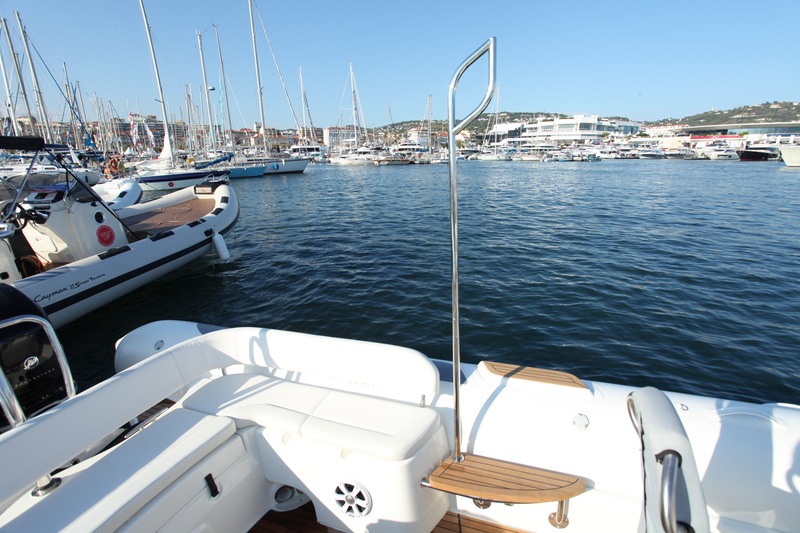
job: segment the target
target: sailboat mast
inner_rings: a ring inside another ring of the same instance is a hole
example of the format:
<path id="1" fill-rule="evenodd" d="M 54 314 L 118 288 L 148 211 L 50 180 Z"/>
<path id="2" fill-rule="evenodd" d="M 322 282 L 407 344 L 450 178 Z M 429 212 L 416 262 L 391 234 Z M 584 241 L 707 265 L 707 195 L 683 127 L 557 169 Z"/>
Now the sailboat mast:
<path id="1" fill-rule="evenodd" d="M 316 133 L 315 131 L 309 107 L 302 74 L 302 69 L 300 66 L 300 82 L 302 98 L 303 112 L 303 126 L 305 131 L 306 125 L 306 115 L 308 119 L 308 129 L 307 134 L 304 130 L 304 135 L 307 141 L 310 139 L 315 146 L 317 143 Z"/>
<path id="2" fill-rule="evenodd" d="M 12 93 L 6 73 L 5 64 L 2 53 L 0 51 L 0 73 L 2 73 L 3 81 L 6 94 L 6 107 L 8 115 L 11 120 L 13 132 L 15 136 L 19 136 L 19 127 L 17 123 L 12 98 Z M 3 18 L 3 23 L 5 22 Z"/>
<path id="3" fill-rule="evenodd" d="M 198 30 L 197 35 L 201 67 L 204 87 L 204 91 L 206 98 L 206 106 L 209 119 L 209 133 L 212 149 L 216 149 L 216 137 L 214 128 L 214 124 L 210 100 L 210 91 L 207 79 L 202 43 L 202 35 Z"/>
<path id="4" fill-rule="evenodd" d="M 248 0 L 251 30 L 256 75 L 258 99 L 262 131 L 262 138 L 264 146 L 264 155 L 267 156 L 266 125 L 263 104 L 263 99 L 259 64 L 253 13 L 252 0 Z"/>
<path id="5" fill-rule="evenodd" d="M 432 151 L 433 144 L 432 141 L 432 95 L 429 95 L 428 100 L 428 106 L 427 113 L 428 117 L 427 126 L 427 145 L 429 155 Z"/>
<path id="6" fill-rule="evenodd" d="M 228 99 L 227 84 L 224 67 L 223 56 L 221 50 L 218 28 L 215 24 L 214 26 L 218 50 L 220 65 L 220 72 L 225 99 L 225 103 L 228 120 L 228 124 L 231 134 L 231 138 L 230 140 L 232 149 L 235 145 L 235 139 L 233 133 L 233 127 L 230 112 L 230 107 Z M 223 124 L 223 139 L 225 129 Z"/>
<path id="7" fill-rule="evenodd" d="M 350 72 L 351 94 L 353 114 L 353 123 L 356 145 L 361 144 L 361 139 L 360 122 L 358 110 L 355 81 L 352 63 L 350 63 Z"/>
<path id="8" fill-rule="evenodd" d="M 172 151 L 168 125 L 166 108 L 157 61 L 153 45 L 150 27 L 144 7 L 143 0 L 139 0 L 141 10 L 145 27 L 153 64 L 159 97 L 159 102 L 161 106 L 164 131 L 164 140 L 162 152 L 160 158 L 164 158 L 168 157 L 172 162 Z"/>
<path id="9" fill-rule="evenodd" d="M 31 127 L 31 133 L 35 135 L 35 130 L 33 126 L 33 117 L 24 83 L 24 80 L 18 58 L 15 52 L 11 38 L 11 34 L 8 30 L 7 24 L 5 18 L 0 18 L 0 21 L 5 32 L 16 75 L 19 81 L 20 91 L 21 91 Z"/>
<path id="10" fill-rule="evenodd" d="M 79 133 L 76 121 L 76 103 L 74 97 L 74 92 L 69 80 L 66 62 L 62 62 L 65 81 L 65 94 L 68 106 L 69 106 L 71 111 L 70 118 L 70 127 L 74 141 L 76 144 L 79 138 Z M 80 146 L 76 145 L 74 146 L 78 147 Z"/>
<path id="11" fill-rule="evenodd" d="M 29 66 L 33 85 L 40 116 L 39 118 L 43 125 L 45 137 L 49 142 L 53 142 L 53 136 L 51 131 L 49 122 L 39 86 L 33 61 L 29 48 L 27 33 L 21 20 L 19 12 L 14 12 L 17 20 L 25 52 L 28 57 Z"/>

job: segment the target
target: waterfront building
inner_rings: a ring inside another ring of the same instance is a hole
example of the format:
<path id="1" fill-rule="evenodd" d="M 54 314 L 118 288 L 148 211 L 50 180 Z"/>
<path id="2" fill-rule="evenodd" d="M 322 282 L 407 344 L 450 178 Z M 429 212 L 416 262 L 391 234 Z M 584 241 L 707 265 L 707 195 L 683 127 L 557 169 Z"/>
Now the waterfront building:
<path id="1" fill-rule="evenodd" d="M 670 126 L 675 136 L 670 139 L 660 138 L 662 146 L 680 146 L 695 148 L 701 148 L 706 145 L 715 142 L 723 141 L 735 149 L 740 150 L 754 144 L 795 144 L 800 138 L 800 121 L 778 122 L 761 122 L 731 124 L 708 124 L 692 126 L 682 125 Z M 647 128 L 647 133 L 652 136 L 651 128 Z"/>
<path id="2" fill-rule="evenodd" d="M 337 126 L 325 128 L 323 130 L 323 144 L 329 148 L 338 147 L 358 147 L 362 142 L 362 138 L 357 138 L 356 129 L 351 125 L 349 126 L 341 127 Z"/>
<path id="3" fill-rule="evenodd" d="M 427 128 L 423 128 L 412 128 L 408 130 L 406 136 L 409 143 L 425 147 L 429 146 L 429 132 Z"/>
<path id="4" fill-rule="evenodd" d="M 641 127 L 641 133 L 645 134 L 652 138 L 664 138 L 675 137 L 684 128 L 689 127 L 684 124 L 668 124 L 670 125 L 646 126 Z"/>
<path id="5" fill-rule="evenodd" d="M 539 118 L 533 123 L 524 124 L 520 137 L 522 144 L 533 145 L 543 143 L 551 143 L 559 145 L 584 144 L 598 143 L 604 140 L 618 139 L 637 135 L 640 131 L 642 125 L 637 122 L 601 118 L 597 115 L 588 115 L 578 114 L 568 118 L 554 117 L 545 117 Z"/>
<path id="6" fill-rule="evenodd" d="M 800 121 L 793 121 L 789 122 L 760 122 L 733 124 L 701 125 L 702 126 L 685 126 L 676 131 L 678 134 L 689 135 L 757 135 L 783 138 L 796 137 L 800 137 Z"/>

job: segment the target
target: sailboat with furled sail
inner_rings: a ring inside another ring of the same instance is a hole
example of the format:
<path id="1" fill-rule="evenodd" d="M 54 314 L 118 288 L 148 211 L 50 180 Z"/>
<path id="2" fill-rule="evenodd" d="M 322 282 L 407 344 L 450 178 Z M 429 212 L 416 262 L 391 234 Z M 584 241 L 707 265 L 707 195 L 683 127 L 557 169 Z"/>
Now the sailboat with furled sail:
<path id="1" fill-rule="evenodd" d="M 244 166 L 250 168 L 260 167 L 263 171 L 258 175 L 303 173 L 310 160 L 304 157 L 275 157 L 271 155 L 267 142 L 267 132 L 263 101 L 263 91 L 261 81 L 257 42 L 254 21 L 252 0 L 248 0 L 251 33 L 253 49 L 261 127 L 261 134 L 262 146 L 260 151 L 254 154 L 248 155 L 237 154 L 232 160 L 233 166 Z M 235 171 L 230 175 L 234 177 L 246 177 L 238 175 Z"/>
<path id="2" fill-rule="evenodd" d="M 67 358 L 45 315 L 11 287 L 0 285 L 0 408 L 0 470 L 0 529 L 4 531 L 186 531 L 495 532 L 796 533 L 800 519 L 800 406 L 786 403 L 752 403 L 585 379 L 559 369 L 544 369 L 475 357 L 461 363 L 457 136 L 487 108 L 495 87 L 496 40 L 492 37 L 461 64 L 450 82 L 448 112 L 452 360 L 431 359 L 412 348 L 261 327 L 230 327 L 167 319 L 139 326 L 115 343 L 115 375 L 76 395 Z M 482 103 L 457 123 L 455 90 L 464 72 L 487 54 L 488 86 Z M 511 326 L 490 333 L 502 339 L 518 332 Z"/>
<path id="3" fill-rule="evenodd" d="M 137 177 L 145 190 L 176 190 L 199 184 L 210 178 L 227 176 L 229 172 L 225 170 L 211 169 L 200 169 L 182 166 L 176 164 L 170 139 L 166 108 L 158 66 L 152 40 L 151 32 L 144 5 L 143 0 L 139 1 L 153 64 L 161 108 L 164 128 L 163 146 L 160 154 L 156 160 L 144 162 L 134 165 Z"/>
<path id="4" fill-rule="evenodd" d="M 352 129 L 352 136 L 346 135 L 350 133 L 344 128 L 340 129 L 340 146 L 337 155 L 331 158 L 330 163 L 344 165 L 371 165 L 375 159 L 385 155 L 383 147 L 377 146 L 370 142 L 368 131 L 362 124 L 361 120 L 362 116 L 359 96 L 352 63 L 350 63 L 349 74 L 349 81 L 351 92 L 353 124 Z"/>
<path id="5" fill-rule="evenodd" d="M 327 154 L 324 147 L 319 145 L 316 134 L 304 85 L 302 73 L 302 68 L 300 68 L 300 80 L 302 115 L 302 127 L 298 128 L 301 132 L 297 144 L 290 147 L 290 154 L 302 157 L 308 157 L 313 163 L 322 163 L 327 162 Z"/>

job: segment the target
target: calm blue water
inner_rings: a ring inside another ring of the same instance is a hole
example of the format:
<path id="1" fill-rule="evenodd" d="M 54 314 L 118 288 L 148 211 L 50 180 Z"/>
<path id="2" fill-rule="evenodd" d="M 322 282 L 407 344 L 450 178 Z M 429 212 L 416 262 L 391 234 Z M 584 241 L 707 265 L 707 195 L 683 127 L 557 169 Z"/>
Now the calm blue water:
<path id="1" fill-rule="evenodd" d="M 669 390 L 746 400 L 800 403 L 800 173 L 777 163 L 706 161 L 639 160 L 590 163 L 460 162 L 459 197 L 462 359 L 470 362 L 483 358 L 565 370 L 587 379 L 656 386 Z M 407 345 L 436 358 L 450 358 L 450 261 L 447 166 L 441 165 L 398 167 L 344 167 L 316 164 L 302 175 L 233 181 L 242 212 L 234 233 L 226 239 L 234 261 L 222 266 L 209 257 L 59 331 L 82 389 L 112 374 L 113 341 L 137 325 L 161 318 L 183 319 L 231 326 L 253 325 Z"/>

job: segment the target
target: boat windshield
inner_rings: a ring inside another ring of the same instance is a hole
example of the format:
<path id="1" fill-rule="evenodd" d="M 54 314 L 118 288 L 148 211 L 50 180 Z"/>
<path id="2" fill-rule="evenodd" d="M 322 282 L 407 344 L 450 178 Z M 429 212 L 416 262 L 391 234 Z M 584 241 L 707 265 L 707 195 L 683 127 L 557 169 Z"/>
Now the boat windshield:
<path id="1" fill-rule="evenodd" d="M 37 203 L 42 200 L 47 199 L 51 201 L 69 196 L 72 200 L 80 202 L 90 202 L 98 199 L 91 191 L 89 187 L 84 185 L 67 171 L 39 171 L 29 173 L 26 178 L 25 174 L 7 175 L 0 175 L 0 206 L 5 206 L 14 202 L 21 203 Z M 8 211 L 3 209 L 0 218 L 5 220 Z"/>

